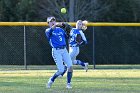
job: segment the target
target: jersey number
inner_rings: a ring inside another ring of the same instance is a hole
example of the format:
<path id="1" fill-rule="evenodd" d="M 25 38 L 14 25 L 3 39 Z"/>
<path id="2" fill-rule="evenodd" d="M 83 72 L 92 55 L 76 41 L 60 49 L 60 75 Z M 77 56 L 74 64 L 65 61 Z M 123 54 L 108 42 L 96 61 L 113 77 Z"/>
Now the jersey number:
<path id="1" fill-rule="evenodd" d="M 59 41 L 62 41 L 62 37 L 60 35 L 59 37 Z"/>

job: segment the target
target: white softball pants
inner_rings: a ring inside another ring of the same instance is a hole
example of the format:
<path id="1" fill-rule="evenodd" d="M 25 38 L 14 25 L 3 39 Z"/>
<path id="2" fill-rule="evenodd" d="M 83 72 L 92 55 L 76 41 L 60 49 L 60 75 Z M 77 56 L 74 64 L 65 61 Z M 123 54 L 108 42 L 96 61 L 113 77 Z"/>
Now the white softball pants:
<path id="1" fill-rule="evenodd" d="M 58 71 L 59 72 L 61 73 L 64 72 L 64 66 L 63 61 L 66 65 L 68 69 L 69 68 L 72 66 L 72 62 L 69 54 L 68 53 L 67 49 L 66 48 L 62 49 L 60 49 L 52 48 L 52 56 L 56 64 Z"/>
<path id="2" fill-rule="evenodd" d="M 73 64 L 76 64 L 77 62 L 76 58 L 79 53 L 79 47 L 69 47 L 69 54 L 71 58 Z"/>

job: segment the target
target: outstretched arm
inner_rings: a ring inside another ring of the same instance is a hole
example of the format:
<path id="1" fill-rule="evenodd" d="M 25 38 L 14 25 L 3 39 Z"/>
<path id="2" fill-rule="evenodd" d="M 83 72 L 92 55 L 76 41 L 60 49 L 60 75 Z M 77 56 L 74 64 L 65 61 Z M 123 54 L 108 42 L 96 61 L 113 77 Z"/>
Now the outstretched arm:
<path id="1" fill-rule="evenodd" d="M 57 23 L 56 26 L 62 28 L 66 33 L 68 37 L 72 28 L 71 25 L 70 25 L 67 23 L 65 22 L 61 22 L 63 23 Z"/>

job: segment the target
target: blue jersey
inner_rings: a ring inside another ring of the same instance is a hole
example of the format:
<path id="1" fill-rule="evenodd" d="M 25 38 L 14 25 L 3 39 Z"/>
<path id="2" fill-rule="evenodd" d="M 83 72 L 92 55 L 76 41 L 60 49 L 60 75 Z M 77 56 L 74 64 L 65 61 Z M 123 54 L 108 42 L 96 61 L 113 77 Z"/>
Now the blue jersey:
<path id="1" fill-rule="evenodd" d="M 73 28 L 70 32 L 70 40 L 69 45 L 72 46 L 78 46 L 77 41 L 76 43 L 76 38 L 77 34 L 80 34 L 82 36 L 82 40 L 85 42 L 87 42 L 85 35 L 81 29 L 79 29 Z"/>
<path id="2" fill-rule="evenodd" d="M 61 46 L 66 46 L 66 35 L 65 31 L 61 28 L 60 27 L 56 27 L 54 30 L 51 28 L 46 29 L 45 33 L 47 37 L 52 48 L 63 47 Z"/>

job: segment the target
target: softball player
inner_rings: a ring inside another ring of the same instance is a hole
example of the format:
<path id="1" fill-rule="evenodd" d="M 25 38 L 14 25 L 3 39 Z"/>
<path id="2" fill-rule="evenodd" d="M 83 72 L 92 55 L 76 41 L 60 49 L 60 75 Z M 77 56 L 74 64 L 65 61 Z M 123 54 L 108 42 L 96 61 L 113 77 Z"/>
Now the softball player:
<path id="1" fill-rule="evenodd" d="M 71 57 L 72 61 L 74 65 L 81 65 L 86 71 L 87 73 L 88 67 L 88 63 L 80 61 L 81 60 L 76 60 L 76 58 L 78 55 L 80 51 L 79 48 L 79 46 L 86 44 L 87 44 L 87 40 L 84 33 L 83 34 L 83 30 L 86 30 L 87 28 L 86 23 L 88 22 L 86 21 L 78 20 L 76 24 L 76 28 L 73 28 L 70 32 L 70 36 L 69 49 L 69 53 Z M 76 38 L 79 33 L 80 35 L 82 40 L 79 40 L 82 42 L 78 42 L 77 43 Z"/>
<path id="2" fill-rule="evenodd" d="M 72 61 L 69 54 L 68 53 L 67 49 L 66 48 L 66 40 L 67 36 L 65 32 L 62 28 L 58 27 L 56 27 L 56 21 L 55 17 L 48 17 L 47 20 L 48 24 L 50 28 L 46 29 L 45 33 L 50 44 L 52 48 L 52 56 L 56 64 L 58 70 L 49 80 L 47 84 L 47 87 L 50 88 L 53 83 L 54 83 L 55 79 L 65 71 L 64 68 L 65 70 L 65 65 L 64 67 L 63 62 L 67 65 L 68 72 L 67 73 L 67 84 L 66 88 L 72 88 L 71 83 L 72 75 L 73 71 L 72 66 Z"/>

